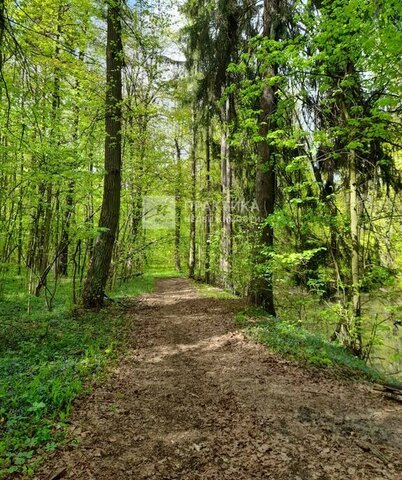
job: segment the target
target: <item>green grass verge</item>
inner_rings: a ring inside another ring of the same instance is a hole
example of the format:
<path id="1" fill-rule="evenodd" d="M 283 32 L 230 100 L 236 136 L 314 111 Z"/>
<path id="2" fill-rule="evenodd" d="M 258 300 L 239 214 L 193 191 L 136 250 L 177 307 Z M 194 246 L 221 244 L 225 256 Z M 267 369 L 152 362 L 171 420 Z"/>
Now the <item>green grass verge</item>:
<path id="1" fill-rule="evenodd" d="M 330 342 L 321 336 L 312 333 L 303 328 L 282 319 L 276 319 L 268 316 L 259 309 L 250 308 L 237 314 L 236 319 L 239 326 L 244 330 L 248 337 L 269 347 L 269 349 L 286 357 L 303 363 L 320 367 L 331 367 L 345 378 L 362 378 L 372 381 L 383 381 L 381 374 L 368 366 L 364 361 L 354 356 L 341 345 L 336 343 Z"/>
<path id="2" fill-rule="evenodd" d="M 193 281 L 194 285 L 201 295 L 212 298 L 225 299 L 234 299 L 238 298 L 238 297 L 225 290 L 218 288 L 202 282 L 197 281 Z"/>
<path id="3" fill-rule="evenodd" d="M 43 453 L 54 450 L 64 438 L 66 422 L 71 411 L 73 402 L 79 395 L 87 392 L 91 381 L 102 376 L 107 368 L 115 359 L 131 327 L 118 302 L 110 307 L 99 312 L 74 313 L 70 302 L 71 286 L 67 281 L 59 287 L 53 311 L 47 313 L 43 299 L 28 298 L 21 285 L 24 279 L 12 278 L 3 281 L 0 301 L 0 478 L 11 478 L 14 473 L 22 473 L 28 476 L 33 473 Z M 152 289 L 154 284 L 153 276 L 147 275 L 134 279 L 115 290 L 112 294 L 117 300 L 135 296 Z M 31 311 L 27 313 L 28 300 Z"/>

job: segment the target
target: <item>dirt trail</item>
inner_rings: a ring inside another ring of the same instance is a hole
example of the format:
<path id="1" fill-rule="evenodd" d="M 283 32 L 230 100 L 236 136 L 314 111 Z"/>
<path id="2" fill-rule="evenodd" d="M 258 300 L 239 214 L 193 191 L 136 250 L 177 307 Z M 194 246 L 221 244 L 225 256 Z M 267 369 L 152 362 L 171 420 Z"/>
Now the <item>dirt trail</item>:
<path id="1" fill-rule="evenodd" d="M 160 280 L 155 293 L 144 296 L 133 309 L 136 327 L 133 333 L 133 348 L 112 373 L 110 380 L 77 405 L 73 420 L 73 434 L 81 438 L 79 447 L 54 454 L 37 478 L 50 479 L 59 470 L 61 477 L 77 480 L 208 479 L 227 480 L 269 479 L 278 480 L 346 479 L 357 480 L 402 480 L 402 410 L 399 405 L 383 398 L 369 386 L 344 383 L 325 377 L 329 374 L 310 371 L 272 355 L 264 347 L 248 341 L 235 327 L 232 314 L 239 306 L 237 301 L 203 298 L 183 279 Z"/>

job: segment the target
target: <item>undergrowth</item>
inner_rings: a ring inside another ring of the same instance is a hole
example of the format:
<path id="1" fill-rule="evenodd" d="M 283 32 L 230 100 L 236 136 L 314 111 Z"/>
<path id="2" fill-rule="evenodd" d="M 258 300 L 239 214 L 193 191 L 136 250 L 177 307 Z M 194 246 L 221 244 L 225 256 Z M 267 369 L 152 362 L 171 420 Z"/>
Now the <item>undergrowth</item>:
<path id="1" fill-rule="evenodd" d="M 59 287 L 53 311 L 46 311 L 43 298 L 28 298 L 21 286 L 22 279 L 12 278 L 3 281 L 0 303 L 0 478 L 10 478 L 14 473 L 33 474 L 42 454 L 55 449 L 64 438 L 66 425 L 74 399 L 88 390 L 90 384 L 104 374 L 106 366 L 110 365 L 122 343 L 130 326 L 120 307 L 120 301 L 99 312 L 74 312 L 70 303 L 71 285 L 67 281 Z M 153 276 L 143 276 L 135 279 L 114 290 L 113 297 L 117 299 L 136 296 L 153 288 Z M 29 302 L 30 314 L 26 313 Z"/>
<path id="2" fill-rule="evenodd" d="M 293 360 L 321 367 L 334 367 L 344 376 L 350 378 L 361 377 L 373 381 L 379 381 L 383 378 L 377 371 L 371 368 L 362 360 L 354 356 L 340 344 L 330 342 L 321 336 L 310 332 L 296 324 L 267 316 L 261 309 L 250 308 L 236 315 L 236 320 L 239 325 L 251 339 L 267 346 L 273 351 Z"/>

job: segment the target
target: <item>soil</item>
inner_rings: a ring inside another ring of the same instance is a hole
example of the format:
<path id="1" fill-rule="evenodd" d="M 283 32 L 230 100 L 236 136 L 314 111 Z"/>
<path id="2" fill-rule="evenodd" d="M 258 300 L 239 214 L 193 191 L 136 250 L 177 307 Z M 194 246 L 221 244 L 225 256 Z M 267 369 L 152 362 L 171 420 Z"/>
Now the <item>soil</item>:
<path id="1" fill-rule="evenodd" d="M 402 480 L 402 406 L 385 398 L 370 385 L 337 380 L 326 370 L 311 370 L 270 353 L 266 347 L 252 342 L 236 329 L 234 314 L 241 306 L 238 301 L 202 297 L 186 279 L 166 279 L 158 282 L 156 291 L 135 302 L 127 315 L 135 321 L 130 349 L 105 383 L 96 387 L 91 395 L 77 402 L 71 425 L 71 435 L 79 440 L 79 445 L 54 453 L 37 475 L 37 479 L 156 480 L 230 480 L 268 479 L 277 480 L 349 479 L 354 480 Z"/>

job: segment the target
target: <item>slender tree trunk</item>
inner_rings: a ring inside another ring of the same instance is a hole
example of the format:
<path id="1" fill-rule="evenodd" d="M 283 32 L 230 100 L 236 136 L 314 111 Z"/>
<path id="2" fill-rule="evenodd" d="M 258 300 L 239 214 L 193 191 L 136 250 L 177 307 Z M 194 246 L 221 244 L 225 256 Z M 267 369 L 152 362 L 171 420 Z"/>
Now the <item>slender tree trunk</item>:
<path id="1" fill-rule="evenodd" d="M 18 275 L 21 275 L 22 271 L 23 246 L 23 192 L 21 187 L 19 194 L 18 215 Z M 21 155 L 20 174 L 20 180 L 22 183 L 23 175 L 23 155 Z"/>
<path id="2" fill-rule="evenodd" d="M 3 75 L 3 61 L 4 57 L 3 48 L 3 43 L 5 32 L 6 27 L 5 8 L 5 0 L 0 0 L 0 77 L 2 81 Z M 0 92 L 2 88 L 2 86 L 1 85 L 0 88 Z"/>
<path id="3" fill-rule="evenodd" d="M 123 52 L 121 26 L 122 0 L 110 0 L 108 4 L 107 21 L 107 32 L 106 63 L 107 75 L 105 138 L 105 171 L 103 200 L 99 224 L 99 233 L 94 246 L 83 291 L 83 304 L 85 308 L 98 308 L 103 305 L 105 294 L 105 289 L 109 273 L 114 245 L 119 221 L 121 193 L 122 141 L 121 137 L 122 121 L 122 76 Z"/>
<path id="4" fill-rule="evenodd" d="M 68 273 L 69 254 L 70 236 L 70 226 L 74 210 L 74 203 L 75 181 L 71 180 L 68 184 L 66 198 L 66 205 L 64 213 L 60 243 L 57 249 L 60 254 L 56 266 L 56 270 L 58 275 L 66 277 Z M 74 147 L 76 150 L 79 146 L 77 145 L 79 132 L 80 114 L 80 108 L 78 102 L 77 102 L 74 108 L 75 113 L 74 124 L 72 139 Z M 80 95 L 80 83 L 78 78 L 75 83 L 75 89 L 78 99 Z M 84 61 L 84 53 L 80 52 L 78 57 L 80 61 Z M 71 169 L 75 168 L 72 164 Z"/>
<path id="5" fill-rule="evenodd" d="M 93 158 L 94 154 L 92 150 L 89 154 L 89 161 L 88 170 L 90 174 L 90 189 L 88 193 L 88 197 L 86 201 L 85 210 L 85 222 L 89 230 L 93 231 L 94 225 L 95 208 L 94 205 L 94 197 L 93 192 L 94 188 L 92 176 L 94 172 L 94 167 Z M 94 239 L 91 235 L 90 238 L 86 242 L 85 253 L 89 253 L 88 254 L 89 259 L 93 253 L 94 243 Z M 82 261 L 82 270 L 86 269 L 86 263 Z M 81 283 L 82 286 L 82 280 Z"/>
<path id="6" fill-rule="evenodd" d="M 20 186 L 19 188 L 18 215 L 18 274 L 20 275 L 22 271 L 23 251 L 23 231 L 24 229 L 23 224 L 24 202 L 24 191 L 23 187 L 24 173 L 24 155 L 22 146 L 25 134 L 26 127 L 24 124 L 22 127 L 20 141 L 20 161 L 19 170 L 20 176 L 19 175 Z M 25 106 L 25 99 L 22 99 L 21 104 L 21 111 L 24 112 Z"/>
<path id="7" fill-rule="evenodd" d="M 231 260 L 233 244 L 232 233 L 233 228 L 232 223 L 232 196 L 231 198 L 232 180 L 231 149 L 229 143 L 229 133 L 230 123 L 232 118 L 231 111 L 230 99 L 227 99 L 225 107 L 222 113 L 223 122 L 221 140 L 221 179 L 222 201 L 222 215 L 221 220 L 222 224 L 221 241 L 220 269 L 221 285 L 226 288 L 231 286 Z"/>
<path id="8" fill-rule="evenodd" d="M 48 265 L 49 255 L 50 241 L 52 220 L 53 214 L 52 202 L 53 196 L 53 186 L 51 183 L 47 183 L 46 188 L 46 197 L 44 213 L 44 217 L 41 230 L 39 240 L 40 250 L 40 256 L 38 260 L 38 271 L 41 273 L 46 270 Z"/>
<path id="9" fill-rule="evenodd" d="M 338 232 L 336 227 L 338 210 L 334 200 L 335 184 L 335 166 L 334 161 L 331 157 L 332 153 L 329 147 L 321 145 L 317 149 L 316 159 L 319 159 L 319 167 L 312 161 L 312 168 L 315 180 L 320 189 L 320 200 L 327 210 L 331 220 L 329 224 L 330 235 L 329 244 L 329 252 L 333 261 L 334 267 L 334 272 L 337 279 L 337 290 L 339 294 L 341 279 L 338 268 L 339 258 Z M 318 128 L 325 130 L 326 124 L 324 115 L 320 113 Z M 324 181 L 323 177 L 324 169 L 327 174 L 327 177 Z"/>
<path id="10" fill-rule="evenodd" d="M 359 206 L 357 180 L 357 174 L 356 155 L 354 151 L 351 151 L 349 155 L 350 171 L 349 179 L 350 183 L 350 218 L 351 240 L 352 248 L 351 261 L 352 283 L 352 293 L 353 315 L 355 333 L 353 333 L 354 341 L 354 351 L 360 356 L 362 352 L 361 310 L 360 275 L 360 262 L 359 217 Z"/>
<path id="11" fill-rule="evenodd" d="M 132 236 L 134 241 L 140 239 L 141 229 L 144 210 L 144 196 L 147 192 L 143 187 L 143 180 L 146 167 L 147 138 L 149 126 L 149 120 L 147 117 L 141 121 L 140 126 L 141 141 L 139 147 L 139 162 L 137 176 L 138 179 L 134 189 L 132 231 Z M 132 141 L 131 147 L 134 146 Z"/>
<path id="12" fill-rule="evenodd" d="M 211 236 L 211 218 L 212 214 L 211 191 L 211 134 L 210 115 L 209 112 L 207 116 L 206 135 L 205 145 L 206 149 L 206 195 L 207 199 L 205 213 L 205 282 L 210 284 L 211 280 L 211 274 L 210 270 L 211 264 L 210 252 Z"/>
<path id="13" fill-rule="evenodd" d="M 38 186 L 38 192 L 37 190 L 38 200 L 37 205 L 34 212 L 33 216 L 33 220 L 31 224 L 27 256 L 27 267 L 33 270 L 37 269 L 37 255 L 39 236 L 39 226 L 43 213 L 43 199 L 45 192 L 45 186 L 43 182 L 40 182 Z M 41 165 L 39 162 L 38 164 L 39 168 Z"/>
<path id="14" fill-rule="evenodd" d="M 53 216 L 53 207 L 52 203 L 53 197 L 53 185 L 51 179 L 46 179 L 43 186 L 43 190 L 45 193 L 45 202 L 43 210 L 43 221 L 41 222 L 38 234 L 38 248 L 37 269 L 40 274 L 39 280 L 35 290 L 35 295 L 39 296 L 42 287 L 46 285 L 47 276 L 50 271 L 49 264 L 49 255 L 51 235 L 51 231 Z M 60 146 L 60 107 L 61 103 L 60 94 L 60 66 L 56 64 L 53 75 L 52 109 L 51 120 L 51 129 L 50 136 L 55 146 Z M 57 28 L 55 52 L 55 58 L 58 63 L 60 57 L 60 46 L 58 42 L 62 34 L 62 21 L 64 5 L 62 1 L 59 2 L 57 21 Z"/>
<path id="15" fill-rule="evenodd" d="M 182 176 L 181 151 L 178 139 L 176 137 L 175 141 L 176 157 L 176 172 L 175 195 L 175 267 L 177 272 L 181 272 L 181 257 L 180 253 L 181 241 L 181 228 L 182 206 L 182 198 L 181 192 Z"/>
<path id="16" fill-rule="evenodd" d="M 37 209 L 33 224 L 32 247 L 32 251 L 34 256 L 29 266 L 41 274 L 46 270 L 48 259 L 48 254 L 50 235 L 50 229 L 52 217 L 52 203 L 53 189 L 51 184 L 47 182 L 41 182 L 38 189 L 38 195 L 39 197 Z M 38 294 L 40 293 L 40 288 Z"/>
<path id="17" fill-rule="evenodd" d="M 190 239 L 189 262 L 189 278 L 195 278 L 196 252 L 196 184 L 197 162 L 196 154 L 197 144 L 197 134 L 195 112 L 193 113 L 192 128 L 193 137 L 192 139 L 191 162 L 191 202 L 190 225 Z"/>
<path id="18" fill-rule="evenodd" d="M 56 264 L 57 275 L 61 276 L 66 277 L 68 273 L 68 264 L 69 256 L 68 256 L 70 240 L 70 227 L 74 206 L 74 201 L 75 181 L 70 181 L 68 187 L 66 198 L 66 204 L 65 208 L 60 242 L 58 248 L 59 255 L 58 260 Z"/>
<path id="19" fill-rule="evenodd" d="M 276 128 L 274 116 L 277 104 L 276 89 L 266 82 L 261 98 L 260 135 L 263 140 L 258 145 L 258 160 L 256 178 L 256 200 L 258 207 L 261 224 L 260 229 L 261 235 L 260 240 L 262 248 L 266 251 L 272 251 L 274 246 L 274 232 L 272 226 L 267 224 L 266 219 L 274 213 L 276 196 L 276 177 L 274 149 L 267 138 L 268 133 Z M 254 282 L 254 299 L 256 304 L 262 307 L 271 315 L 276 316 L 274 300 L 272 273 L 269 269 L 269 259 L 258 251 L 256 259 L 261 268 L 257 267 L 256 278 Z M 276 40 L 278 36 L 279 18 L 279 0 L 264 0 L 264 37 Z M 275 75 L 275 67 L 270 67 L 265 74 L 265 80 Z"/>
<path id="20" fill-rule="evenodd" d="M 144 204 L 143 194 L 141 185 L 139 185 L 133 189 L 132 211 L 131 234 L 132 238 L 134 242 L 140 238 L 141 228 L 141 224 L 143 216 L 144 208 L 143 206 Z"/>

